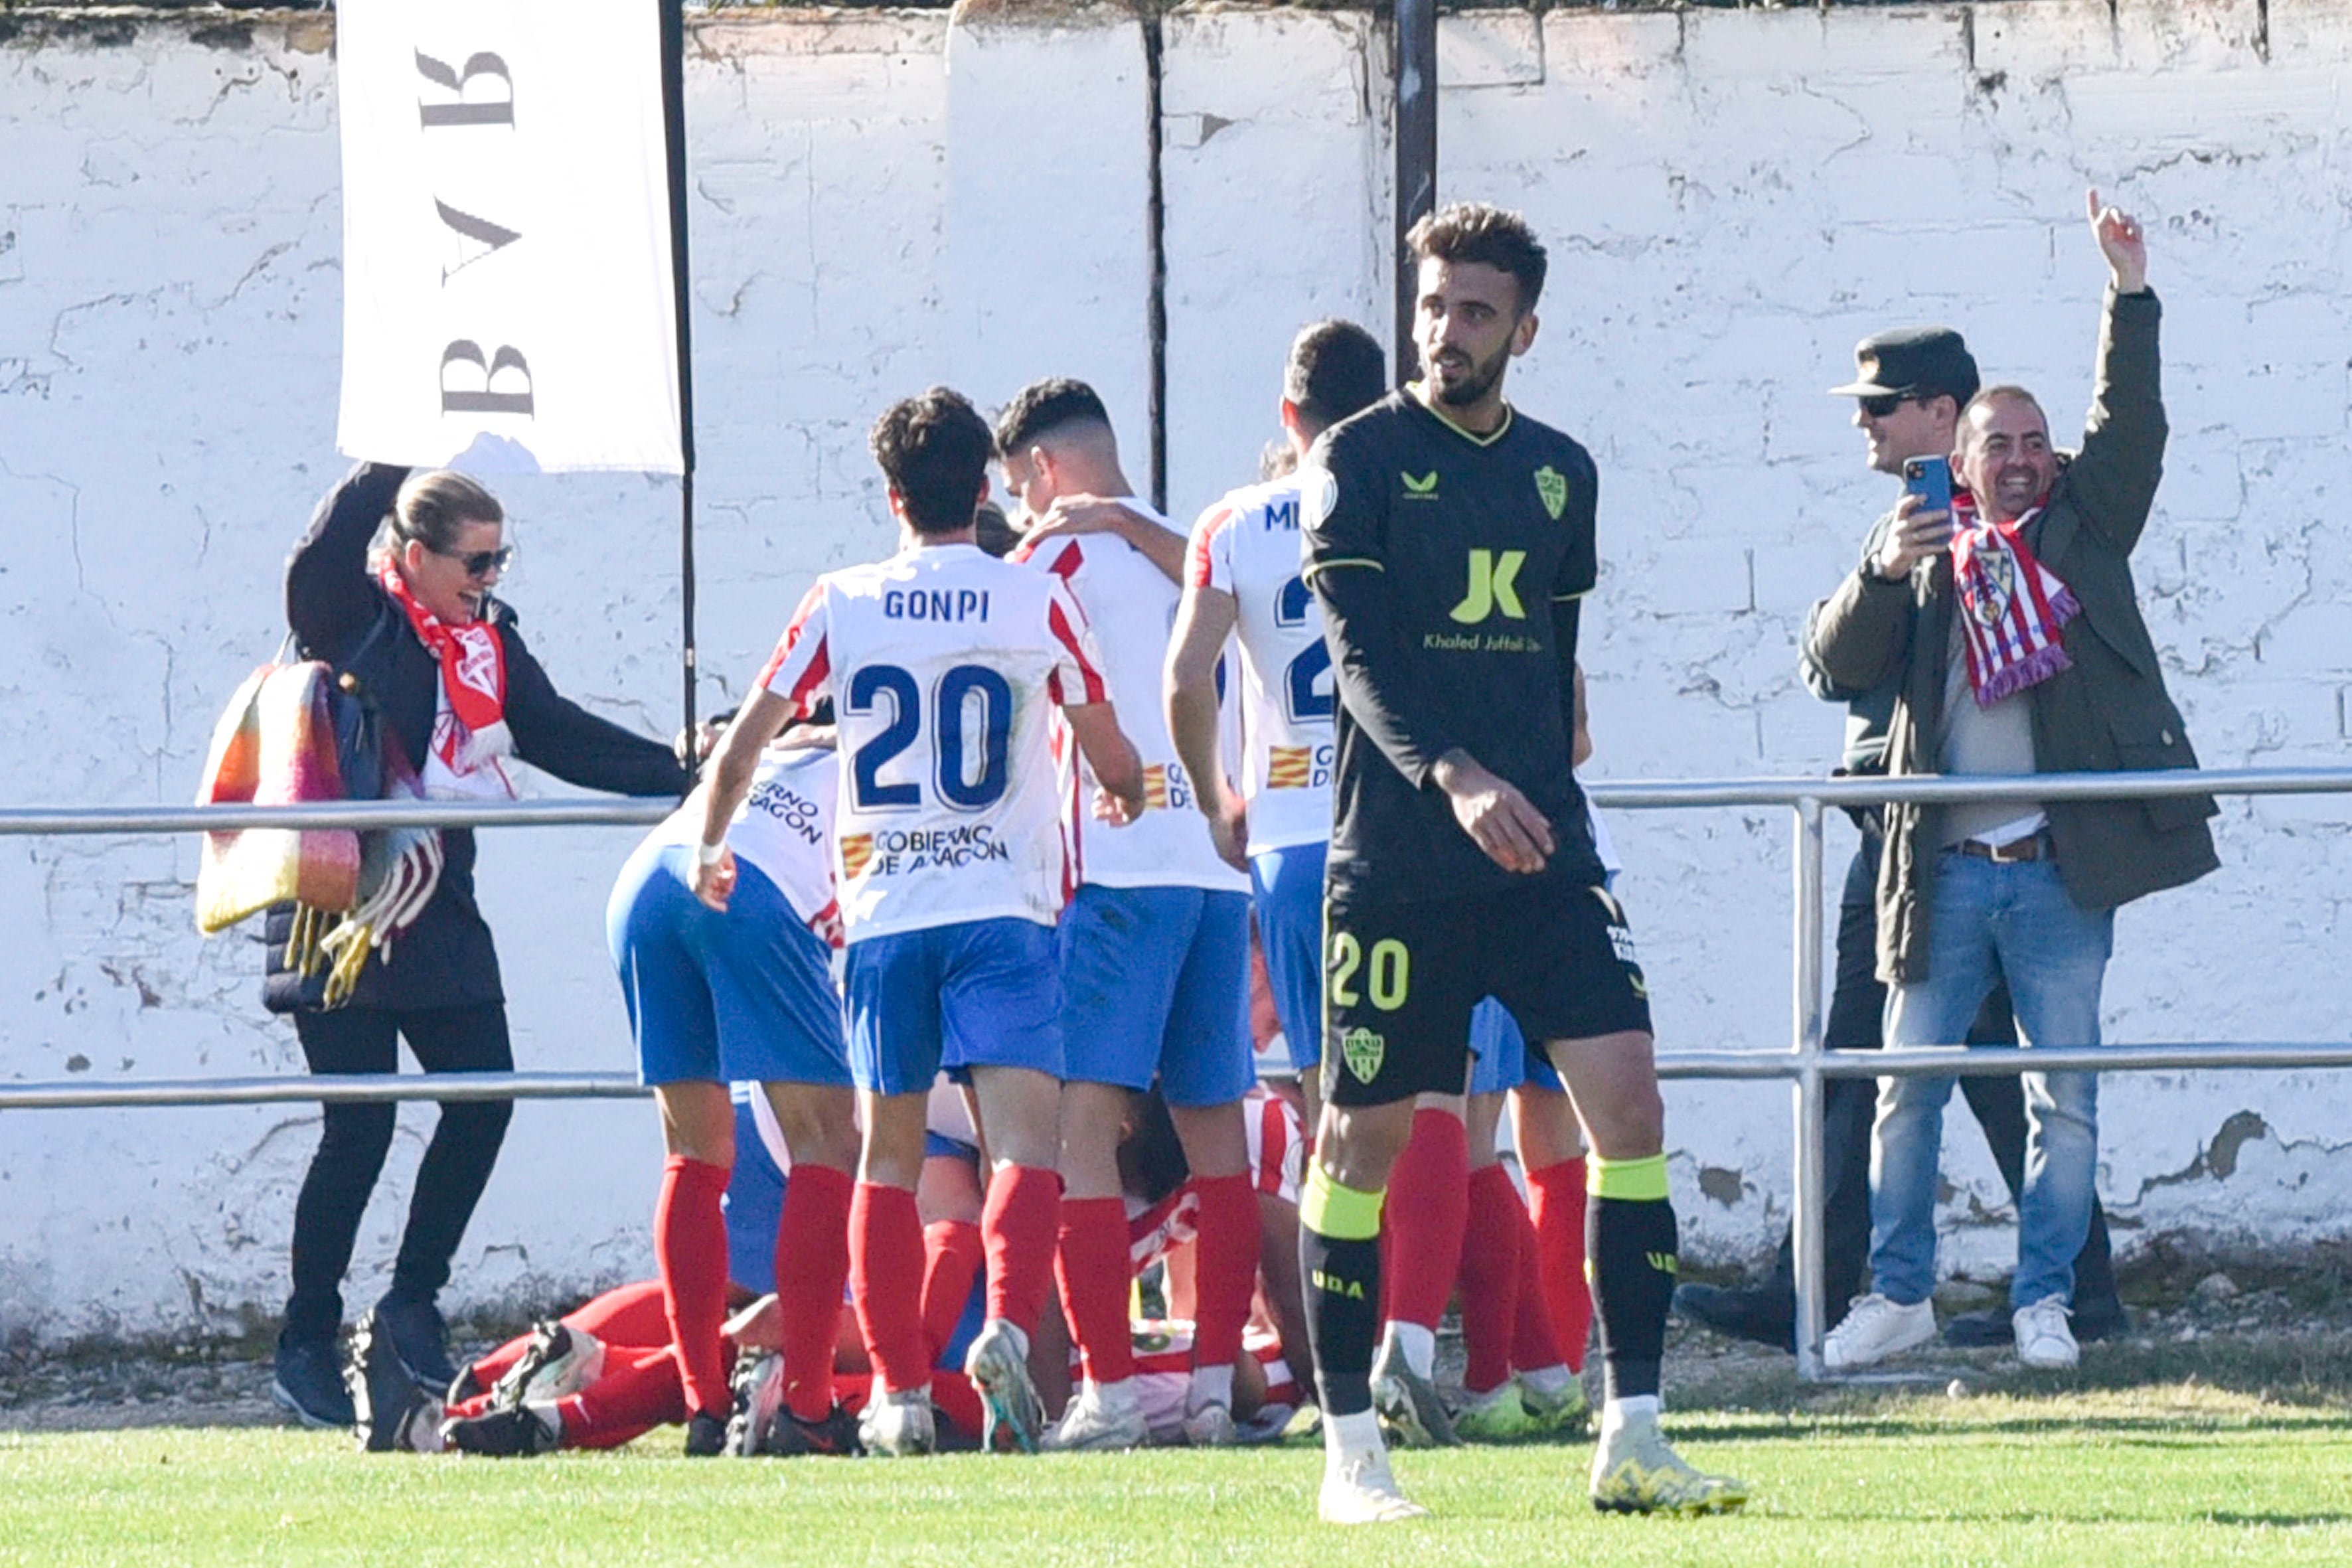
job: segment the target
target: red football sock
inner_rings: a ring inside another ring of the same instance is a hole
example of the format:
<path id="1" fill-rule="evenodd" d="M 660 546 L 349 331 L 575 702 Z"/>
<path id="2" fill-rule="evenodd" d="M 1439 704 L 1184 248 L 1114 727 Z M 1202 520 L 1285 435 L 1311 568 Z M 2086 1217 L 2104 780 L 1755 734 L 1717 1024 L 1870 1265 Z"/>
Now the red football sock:
<path id="1" fill-rule="evenodd" d="M 601 1294 L 562 1318 L 563 1323 L 585 1331 L 607 1346 L 635 1346 L 656 1347 L 668 1344 L 670 1332 L 665 1294 L 661 1282 L 657 1279 L 627 1284 Z"/>
<path id="2" fill-rule="evenodd" d="M 1115 1383 L 1132 1376 L 1134 1364 L 1129 1308 L 1132 1272 L 1125 1204 L 1120 1198 L 1066 1199 L 1061 1203 L 1056 1270 L 1064 1312 L 1081 1353 L 1087 1377 L 1098 1384 Z"/>
<path id="3" fill-rule="evenodd" d="M 672 1154 L 667 1161 L 655 1220 L 655 1247 L 671 1337 L 690 1409 L 724 1416 L 733 1405 L 720 1331 L 726 1316 L 729 1251 L 721 1203 L 730 1175 L 726 1168 Z"/>
<path id="4" fill-rule="evenodd" d="M 1510 1376 L 1520 1267 L 1520 1233 L 1527 1224 L 1518 1194 L 1507 1171 L 1499 1163 L 1481 1167 L 1468 1176 L 1467 1221 L 1459 1272 L 1464 1345 L 1467 1360 L 1464 1387 L 1472 1394 L 1485 1394 L 1501 1385 Z"/>
<path id="5" fill-rule="evenodd" d="M 831 1408 L 833 1356 L 848 1263 L 847 1226 L 854 1183 L 846 1173 L 822 1165 L 800 1163 L 792 1170 L 779 1220 L 775 1255 L 779 1261 L 775 1282 L 781 1321 L 787 1406 L 804 1421 L 822 1421 Z"/>
<path id="6" fill-rule="evenodd" d="M 1583 1371 L 1594 1310 L 1585 1269 L 1586 1162 L 1580 1156 L 1528 1173 L 1531 1214 L 1539 1255 L 1542 1289 L 1558 1344 L 1570 1371 Z"/>
<path id="7" fill-rule="evenodd" d="M 666 1349 L 638 1351 L 623 1359 L 609 1358 L 598 1380 L 579 1394 L 559 1401 L 556 1407 L 563 1426 L 561 1441 L 562 1448 L 617 1448 L 656 1426 L 685 1422 L 689 1414 L 677 1362 Z"/>
<path id="8" fill-rule="evenodd" d="M 1053 1272 L 1060 1215 L 1062 1184 L 1057 1173 L 1043 1168 L 1009 1164 L 997 1168 L 988 1186 L 982 1227 L 987 1257 L 988 1317 L 1004 1319 L 1033 1338 L 1054 1278 Z"/>
<path id="9" fill-rule="evenodd" d="M 1414 1113 L 1410 1142 L 1393 1168 L 1388 1184 L 1382 1236 L 1383 1318 L 1438 1328 L 1460 1267 L 1467 1214 L 1467 1142 L 1463 1121 L 1445 1111 L 1424 1109 Z"/>
<path id="10" fill-rule="evenodd" d="M 885 1388 L 899 1393 L 920 1388 L 930 1377 L 930 1358 L 926 1352 L 920 1296 L 923 1258 L 922 1229 L 913 1192 L 904 1188 L 862 1181 L 856 1184 L 849 1209 L 849 1266 L 853 1299 L 866 1352 Z"/>
<path id="11" fill-rule="evenodd" d="M 925 1228 L 926 1267 L 922 1288 L 922 1314 L 924 1331 L 931 1358 L 935 1365 L 961 1320 L 984 1259 L 981 1229 L 976 1224 L 957 1220 L 935 1221 Z"/>
<path id="12" fill-rule="evenodd" d="M 1250 1314 L 1260 1258 L 1261 1236 L 1256 1191 L 1248 1173 L 1237 1173 L 1224 1178 L 1196 1179 L 1191 1184 L 1197 1197 L 1196 1317 L 1193 1362 L 1196 1366 L 1231 1365 L 1241 1353 L 1244 1331 Z"/>
<path id="13" fill-rule="evenodd" d="M 1524 1371 L 1567 1364 L 1568 1357 L 1560 1342 L 1543 1289 L 1543 1272 L 1537 1235 L 1523 1205 L 1517 1215 L 1518 1269 L 1512 1293 L 1517 1306 L 1511 1357 L 1514 1367 Z"/>

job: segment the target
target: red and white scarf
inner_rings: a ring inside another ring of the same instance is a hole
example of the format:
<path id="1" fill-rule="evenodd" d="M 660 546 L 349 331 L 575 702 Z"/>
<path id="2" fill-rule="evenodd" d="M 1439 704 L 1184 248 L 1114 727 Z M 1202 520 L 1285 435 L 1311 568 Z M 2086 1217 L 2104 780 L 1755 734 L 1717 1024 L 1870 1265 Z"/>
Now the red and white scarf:
<path id="1" fill-rule="evenodd" d="M 2081 609 L 2070 589 L 2033 556 L 2021 533 L 2042 509 L 2039 504 L 2013 521 L 1999 522 L 1979 518 L 1972 497 L 1962 491 L 1952 498 L 1954 526 L 1950 548 L 1969 680 L 1977 705 L 1985 709 L 2072 666 L 2059 634 Z"/>
<path id="2" fill-rule="evenodd" d="M 440 665 L 436 717 L 421 781 L 427 799 L 513 799 L 515 791 L 498 759 L 513 752 L 513 739 L 502 714 L 506 686 L 502 640 L 487 621 L 450 626 L 424 607 L 389 560 L 378 568 L 379 581 L 405 615 L 415 636 Z"/>

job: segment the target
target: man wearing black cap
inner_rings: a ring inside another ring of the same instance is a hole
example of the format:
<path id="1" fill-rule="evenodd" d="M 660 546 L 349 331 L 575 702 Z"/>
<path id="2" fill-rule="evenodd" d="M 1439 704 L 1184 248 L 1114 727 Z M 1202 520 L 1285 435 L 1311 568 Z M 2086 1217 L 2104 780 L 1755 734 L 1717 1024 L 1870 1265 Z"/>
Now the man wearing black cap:
<path id="1" fill-rule="evenodd" d="M 1947 326 L 1901 328 L 1864 339 L 1855 347 L 1856 378 L 1829 393 L 1858 399 L 1853 423 L 1865 435 L 1868 467 L 1895 477 L 1907 458 L 1952 454 L 1959 414 L 1979 389 L 1979 369 L 1961 335 Z M 1869 1162 L 1876 1089 L 1869 1079 L 1834 1079 L 1824 1082 L 1824 1328 L 1835 1326 L 1862 1288 L 1870 1243 Z M 1846 877 L 1839 910 L 1834 990 L 1824 1033 L 1829 1049 L 1875 1049 L 1881 1047 L 1885 989 L 1875 975 L 1875 892 L 1882 845 L 1880 811 L 1874 807 L 1853 813 L 1862 836 Z M 1785 1233 L 1771 1274 L 1761 1287 L 1738 1290 L 1695 1283 L 1676 1289 L 1677 1313 L 1723 1333 L 1789 1349 L 1794 1345 L 1793 1238 Z M 1848 689 L 1829 678 L 1815 656 L 1816 604 L 1801 646 L 1801 671 L 1809 688 L 1824 700 L 1847 703 L 1849 714 L 1843 774 L 1881 774 L 1897 682 L 1891 679 L 1870 689 Z M 1960 1086 L 2013 1198 L 2021 1188 L 2026 1130 L 2023 1097 L 2015 1079 L 1968 1076 Z M 2114 1280 L 2105 1211 L 2095 1206 L 2090 1234 L 2077 1260 L 2074 1331 L 2079 1340 L 2105 1339 L 2126 1324 Z M 2006 986 L 1989 996 L 1968 1036 L 1970 1045 L 2014 1045 L 2015 1037 Z M 1945 1336 L 1956 1344 L 2006 1344 L 2012 1335 L 2005 1312 L 1963 1314 L 1948 1324 Z M 1873 523 L 1862 550 L 1864 561 L 1875 555 L 1896 515 L 1891 510 Z"/>

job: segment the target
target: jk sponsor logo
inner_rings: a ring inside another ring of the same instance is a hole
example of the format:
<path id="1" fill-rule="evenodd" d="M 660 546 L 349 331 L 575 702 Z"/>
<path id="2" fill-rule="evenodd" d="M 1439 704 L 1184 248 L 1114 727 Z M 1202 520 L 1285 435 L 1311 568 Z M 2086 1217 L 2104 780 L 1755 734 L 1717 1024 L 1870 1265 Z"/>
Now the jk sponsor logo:
<path id="1" fill-rule="evenodd" d="M 1475 549 L 1468 552 L 1466 594 L 1449 614 L 1455 623 L 1470 626 L 1485 621 L 1498 611 L 1506 619 L 1526 619 L 1526 612 L 1517 592 L 1517 578 L 1526 561 L 1526 552 Z"/>

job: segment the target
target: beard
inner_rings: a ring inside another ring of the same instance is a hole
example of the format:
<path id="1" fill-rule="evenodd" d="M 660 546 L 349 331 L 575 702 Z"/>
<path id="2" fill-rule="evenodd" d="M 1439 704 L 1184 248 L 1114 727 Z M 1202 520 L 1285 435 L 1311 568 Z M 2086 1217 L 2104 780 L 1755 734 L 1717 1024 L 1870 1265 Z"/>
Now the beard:
<path id="1" fill-rule="evenodd" d="M 1472 361 L 1457 379 L 1450 383 L 1438 376 L 1433 363 L 1430 380 L 1438 402 L 1449 407 L 1460 408 L 1474 405 L 1487 396 L 1502 379 L 1511 355 L 1507 343 L 1486 362 Z"/>

